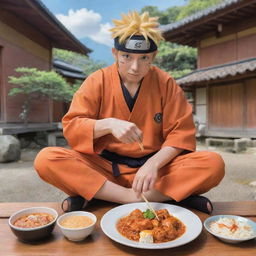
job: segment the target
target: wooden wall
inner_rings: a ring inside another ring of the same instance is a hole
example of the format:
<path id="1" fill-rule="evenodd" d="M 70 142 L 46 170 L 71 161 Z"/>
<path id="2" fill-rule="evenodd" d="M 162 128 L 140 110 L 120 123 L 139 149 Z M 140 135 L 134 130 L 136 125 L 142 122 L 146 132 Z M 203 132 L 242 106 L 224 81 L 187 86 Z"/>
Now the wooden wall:
<path id="1" fill-rule="evenodd" d="M 243 84 L 237 83 L 238 84 L 225 85 L 211 86 L 209 89 L 209 127 L 214 129 L 219 128 L 226 129 L 224 128 L 231 129 L 241 129 L 243 126 Z"/>
<path id="2" fill-rule="evenodd" d="M 247 100 L 246 99 L 245 105 L 246 121 L 246 125 L 247 129 L 256 129 L 256 79 L 248 79 L 250 80 L 246 80 L 245 87 L 245 96 Z"/>
<path id="3" fill-rule="evenodd" d="M 9 123 L 16 122 L 21 122 L 19 116 L 24 97 L 20 96 L 10 97 L 8 93 L 12 85 L 8 83 L 8 76 L 15 75 L 14 69 L 18 67 L 35 67 L 44 70 L 49 70 L 51 67 L 51 47 L 50 42 L 31 26 L 16 17 L 15 17 L 8 13 L 1 10 L 0 13 L 0 43 L 1 55 L 0 63 L 2 63 L 0 72 L 2 79 L 0 80 L 1 90 L 1 122 Z M 30 122 L 50 122 L 52 118 L 52 108 L 51 103 L 47 100 L 43 100 L 32 103 L 31 112 L 29 119 Z"/>
<path id="4" fill-rule="evenodd" d="M 223 64 L 249 58 L 256 57 L 256 24 L 254 27 L 250 28 L 220 37 L 210 36 L 200 42 L 199 51 L 198 68 L 202 68 L 212 66 Z"/>
<path id="5" fill-rule="evenodd" d="M 61 122 L 63 116 L 67 113 L 70 106 L 70 104 L 68 103 L 56 101 L 53 101 L 53 122 Z M 69 84 L 71 86 L 76 83 L 76 79 L 67 77 L 65 77 L 66 80 Z M 82 84 L 83 82 L 81 79 L 80 83 Z"/>
<path id="6" fill-rule="evenodd" d="M 256 107 L 256 78 L 252 79 L 248 79 L 240 82 L 221 85 L 215 85 L 209 86 L 208 91 L 208 129 L 211 131 L 218 130 L 223 132 L 227 131 L 231 132 L 230 135 L 232 135 L 232 131 L 235 132 L 239 132 L 239 134 L 246 136 L 253 130 L 255 134 L 256 124 L 256 117 L 255 113 Z"/>
<path id="7" fill-rule="evenodd" d="M 61 122 L 61 121 L 63 117 L 67 112 L 69 108 L 69 104 L 68 103 L 60 102 L 55 101 L 54 103 L 53 101 L 53 122 Z"/>

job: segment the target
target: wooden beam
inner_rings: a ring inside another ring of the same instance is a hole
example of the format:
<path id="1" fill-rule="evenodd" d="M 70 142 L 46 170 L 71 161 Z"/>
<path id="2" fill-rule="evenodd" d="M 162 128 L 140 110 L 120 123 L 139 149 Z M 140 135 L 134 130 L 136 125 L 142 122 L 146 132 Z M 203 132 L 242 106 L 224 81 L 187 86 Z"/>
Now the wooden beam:
<path id="1" fill-rule="evenodd" d="M 29 132 L 48 131 L 53 131 L 59 129 L 58 123 L 29 123 L 27 124 L 21 123 L 1 124 L 0 122 L 0 135 L 5 135 L 20 134 Z"/>

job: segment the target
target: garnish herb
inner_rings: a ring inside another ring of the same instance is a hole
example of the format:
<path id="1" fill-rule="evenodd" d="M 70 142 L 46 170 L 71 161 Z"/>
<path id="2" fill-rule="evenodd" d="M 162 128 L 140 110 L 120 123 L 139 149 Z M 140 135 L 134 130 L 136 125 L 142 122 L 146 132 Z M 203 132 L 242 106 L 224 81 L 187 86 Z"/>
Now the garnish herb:
<path id="1" fill-rule="evenodd" d="M 155 214 L 149 209 L 148 209 L 144 212 L 143 213 L 144 218 L 152 219 L 155 218 Z"/>

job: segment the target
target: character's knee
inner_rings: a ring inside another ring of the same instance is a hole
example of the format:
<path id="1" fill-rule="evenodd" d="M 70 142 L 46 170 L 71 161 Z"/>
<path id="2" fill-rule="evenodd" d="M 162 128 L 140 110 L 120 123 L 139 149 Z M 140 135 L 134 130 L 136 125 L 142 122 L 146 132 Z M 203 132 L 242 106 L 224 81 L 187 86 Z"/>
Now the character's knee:
<path id="1" fill-rule="evenodd" d="M 39 176 L 43 178 L 44 177 L 46 173 L 49 168 L 48 169 L 49 161 L 49 156 L 53 154 L 53 152 L 52 147 L 47 147 L 43 149 L 37 154 L 37 155 L 34 161 L 34 167 L 37 172 L 39 175 Z"/>
<path id="2" fill-rule="evenodd" d="M 220 154 L 219 154 L 215 152 L 207 152 L 207 157 L 209 165 L 209 170 L 210 174 L 216 181 L 218 183 L 221 181 L 225 174 L 225 164 L 223 159 Z"/>

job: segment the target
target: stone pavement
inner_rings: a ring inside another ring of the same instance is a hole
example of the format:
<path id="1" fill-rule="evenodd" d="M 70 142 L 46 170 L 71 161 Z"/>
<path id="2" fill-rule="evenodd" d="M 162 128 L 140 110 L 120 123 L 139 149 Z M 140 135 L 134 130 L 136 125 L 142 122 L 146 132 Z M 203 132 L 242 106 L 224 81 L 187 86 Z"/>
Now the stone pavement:
<path id="1" fill-rule="evenodd" d="M 17 202 L 36 201 L 40 202 L 51 201 L 62 201 L 66 196 L 65 194 L 52 186 L 42 181 L 34 170 L 33 165 L 33 160 L 38 151 L 38 150 L 26 149 L 22 151 L 22 157 L 20 162 L 0 164 L 0 202 Z M 223 150 L 211 148 L 211 150 L 216 151 L 221 154 L 224 159 L 226 166 L 226 174 L 220 185 L 205 194 L 213 201 L 223 201 L 256 200 L 256 148 L 250 148 L 245 152 L 236 154 L 223 151 Z M 205 150 L 205 145 L 199 145 L 197 150 Z M 249 184 L 254 182 L 254 186 L 250 186 Z"/>

